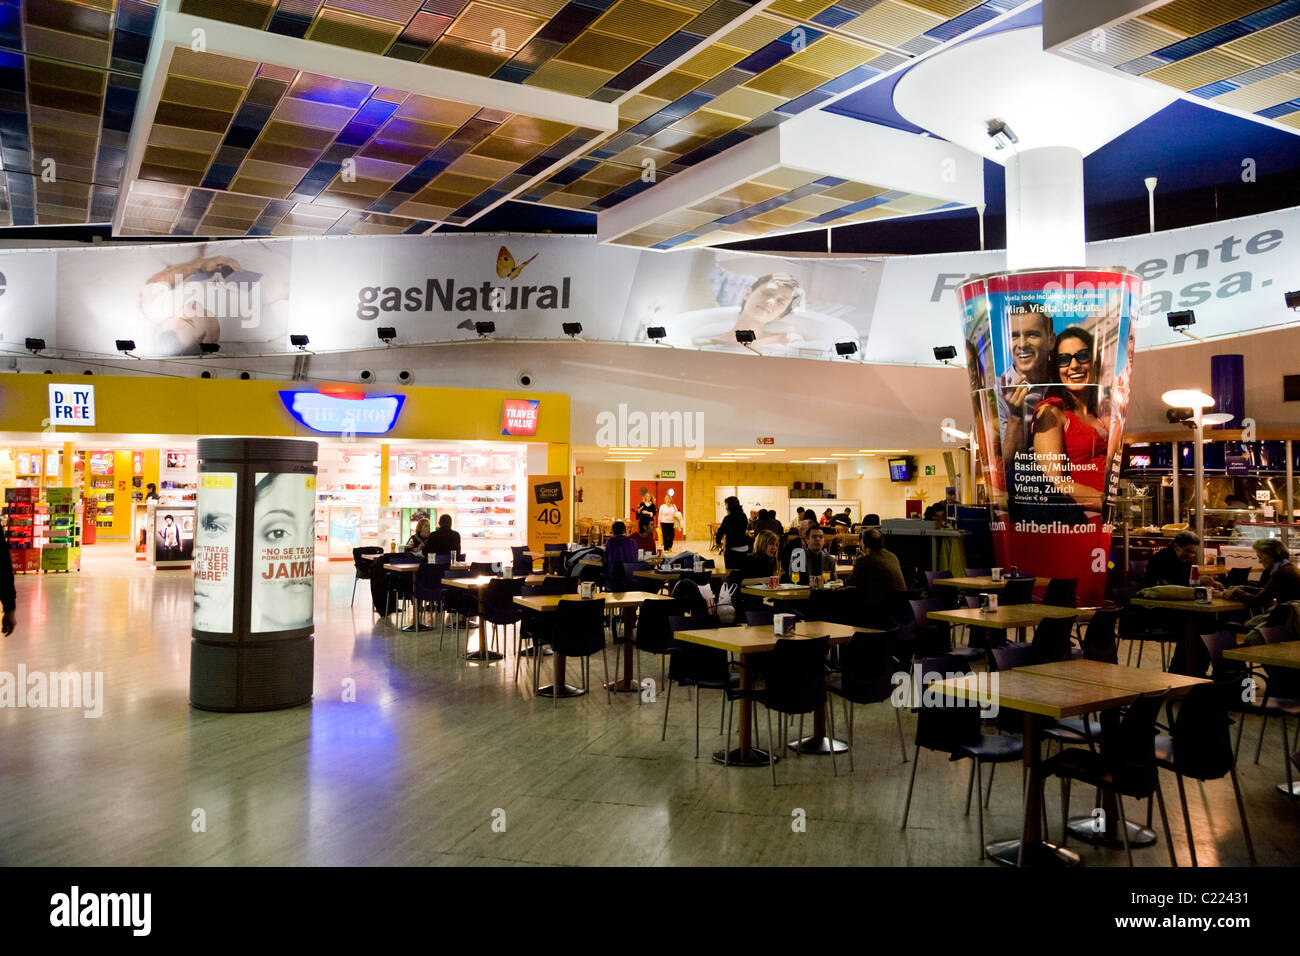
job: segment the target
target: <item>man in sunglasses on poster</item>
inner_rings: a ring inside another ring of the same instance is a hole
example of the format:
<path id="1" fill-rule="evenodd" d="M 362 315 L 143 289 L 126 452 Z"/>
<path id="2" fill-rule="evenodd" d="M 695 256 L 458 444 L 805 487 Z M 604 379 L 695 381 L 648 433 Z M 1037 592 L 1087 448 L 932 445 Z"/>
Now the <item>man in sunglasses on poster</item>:
<path id="1" fill-rule="evenodd" d="M 1053 361 L 1056 343 L 1052 320 L 1038 303 L 1026 302 L 1014 307 L 1019 310 L 1008 317 L 1010 366 L 1000 377 L 996 392 L 1001 436 L 1002 456 L 1006 469 L 1008 507 L 1015 518 L 1046 518 L 1038 511 L 1040 502 L 1031 490 L 1042 486 L 1042 477 L 1031 455 L 1033 428 L 1039 404 L 1051 384 L 1059 380 Z"/>

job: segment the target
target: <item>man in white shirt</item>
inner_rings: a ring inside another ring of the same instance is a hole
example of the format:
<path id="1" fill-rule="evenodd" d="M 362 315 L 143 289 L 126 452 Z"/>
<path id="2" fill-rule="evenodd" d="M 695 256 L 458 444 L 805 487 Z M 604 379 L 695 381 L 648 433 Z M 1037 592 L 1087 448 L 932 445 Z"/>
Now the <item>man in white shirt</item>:
<path id="1" fill-rule="evenodd" d="M 684 523 L 684 516 L 676 506 L 673 496 L 673 492 L 670 488 L 664 502 L 659 509 L 659 519 L 663 540 L 663 550 L 668 553 L 672 548 L 677 524 Z"/>

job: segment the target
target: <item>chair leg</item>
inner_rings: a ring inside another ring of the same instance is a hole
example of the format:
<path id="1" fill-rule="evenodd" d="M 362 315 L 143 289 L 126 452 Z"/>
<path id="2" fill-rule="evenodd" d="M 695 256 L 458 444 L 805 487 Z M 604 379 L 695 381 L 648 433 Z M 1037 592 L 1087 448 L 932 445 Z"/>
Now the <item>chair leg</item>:
<path id="1" fill-rule="evenodd" d="M 767 714 L 767 720 L 769 740 L 769 763 L 772 785 L 774 789 L 776 788 L 774 739 L 772 733 L 771 710 L 766 708 Z"/>
<path id="2" fill-rule="evenodd" d="M 970 809 L 972 793 L 976 782 L 976 769 L 979 761 L 975 760 L 972 765 L 969 776 L 964 815 L 968 817 Z"/>
<path id="3" fill-rule="evenodd" d="M 983 804 L 977 800 L 977 810 L 979 837 L 980 853 L 980 860 L 985 859 L 986 853 L 984 831 Z M 977 758 L 973 760 L 974 766 L 975 780 L 980 789 L 983 790 L 981 761 Z"/>
<path id="4" fill-rule="evenodd" d="M 919 744 L 917 744 L 914 752 L 913 761 L 913 767 L 910 775 L 909 784 L 906 800 L 903 820 L 900 828 L 905 830 L 910 810 L 910 806 L 914 785 L 917 766 L 919 759 Z"/>
<path id="5" fill-rule="evenodd" d="M 354 586 L 351 599 L 350 606 L 354 606 L 355 602 L 355 597 L 358 578 L 354 577 Z"/>
<path id="6" fill-rule="evenodd" d="M 901 719 L 901 708 L 895 707 L 896 720 L 900 742 L 900 747 L 902 754 L 903 762 L 907 762 L 907 758 L 905 744 L 905 739 Z"/>
<path id="7" fill-rule="evenodd" d="M 997 764 L 993 762 L 990 766 L 990 774 L 987 788 L 984 800 L 984 807 L 988 808 L 991 798 L 991 792 Z"/>
<path id="8" fill-rule="evenodd" d="M 1198 863 L 1194 843 L 1193 833 L 1190 819 L 1183 778 L 1180 773 L 1175 773 L 1179 794 L 1192 867 L 1198 867 Z"/>
<path id="9" fill-rule="evenodd" d="M 694 693 L 695 715 L 695 759 L 699 759 L 699 710 L 700 696 L 699 689 L 697 686 Z"/>
<path id="10" fill-rule="evenodd" d="M 1167 817 L 1162 790 L 1159 784 L 1159 779 L 1157 774 L 1155 793 L 1156 800 L 1160 809 L 1162 824 L 1166 837 L 1166 841 L 1169 854 L 1171 867 L 1177 868 L 1177 861 L 1172 836 Z"/>
<path id="11" fill-rule="evenodd" d="M 723 733 L 724 729 L 724 722 L 727 712 L 728 696 L 726 691 L 724 690 L 721 697 L 720 721 L 719 726 L 719 734 Z M 728 731 L 728 738 L 729 736 L 729 729 Z"/>
<path id="12" fill-rule="evenodd" d="M 1291 749 L 1288 743 L 1288 726 L 1289 722 L 1286 716 L 1281 717 L 1282 727 L 1282 740 L 1284 765 L 1286 770 L 1286 778 L 1287 789 L 1293 800 L 1294 798 L 1294 788 L 1290 757 L 1291 755 Z M 1298 722 L 1297 732 L 1297 736 L 1300 737 L 1300 722 Z"/>
<path id="13" fill-rule="evenodd" d="M 1234 767 L 1237 760 L 1246 716 L 1244 712 L 1239 712 L 1237 720 L 1238 728 L 1233 753 L 1234 761 Z"/>
<path id="14" fill-rule="evenodd" d="M 666 732 L 668 720 L 668 713 L 671 701 L 672 685 L 670 681 L 667 685 L 664 713 L 663 728 L 661 734 L 661 741 L 666 740 Z"/>
<path id="15" fill-rule="evenodd" d="M 830 748 L 832 760 L 833 776 L 838 776 L 838 772 L 835 751 L 836 734 L 835 730 L 834 713 L 834 707 L 828 699 L 823 703 L 828 713 L 830 728 Z"/>
<path id="16" fill-rule="evenodd" d="M 732 725 L 732 720 L 734 709 L 734 704 L 728 707 L 727 695 L 724 691 L 723 696 L 724 706 L 726 710 L 727 717 L 724 744 L 724 766 L 728 766 Z"/>
<path id="17" fill-rule="evenodd" d="M 1262 716 L 1261 726 L 1254 763 L 1258 765 L 1262 751 L 1262 746 L 1268 721 L 1268 715 L 1266 711 Z"/>
<path id="18" fill-rule="evenodd" d="M 1116 792 L 1116 797 L 1119 819 L 1119 826 L 1128 861 L 1130 867 L 1134 866 L 1132 856 L 1131 847 L 1128 836 L 1127 826 L 1123 806 L 1123 796 Z"/>
<path id="19" fill-rule="evenodd" d="M 798 733 L 796 737 L 796 747 L 795 752 L 797 757 L 802 755 L 802 748 L 804 736 L 804 714 L 799 714 L 799 724 Z M 783 744 L 785 738 L 783 736 Z"/>
<path id="20" fill-rule="evenodd" d="M 1061 847 L 1065 846 L 1070 832 L 1068 827 L 1069 819 L 1069 798 L 1071 786 L 1071 781 L 1069 777 L 1062 777 L 1062 796 L 1061 800 L 1062 832 Z"/>
<path id="21" fill-rule="evenodd" d="M 1251 862 L 1256 864 L 1256 859 L 1250 834 L 1243 801 L 1236 773 L 1234 767 L 1229 770 L 1242 827 L 1243 835 Z"/>
<path id="22" fill-rule="evenodd" d="M 607 692 L 607 704 L 612 706 L 612 694 L 609 668 L 608 665 L 607 653 L 604 647 L 602 647 L 602 660 Z"/>
<path id="23" fill-rule="evenodd" d="M 845 697 L 844 704 L 848 728 L 850 773 L 855 772 L 853 751 L 854 743 L 854 705 Z"/>

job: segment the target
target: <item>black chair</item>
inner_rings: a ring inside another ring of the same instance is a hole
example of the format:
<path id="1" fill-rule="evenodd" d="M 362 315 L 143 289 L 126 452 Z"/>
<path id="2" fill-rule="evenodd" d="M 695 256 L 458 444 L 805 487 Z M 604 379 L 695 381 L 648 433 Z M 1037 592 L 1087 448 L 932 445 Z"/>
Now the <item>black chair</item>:
<path id="1" fill-rule="evenodd" d="M 929 594 L 933 595 L 935 590 L 935 581 L 941 579 L 947 579 L 953 577 L 951 570 L 942 570 L 940 571 L 924 571 L 926 590 Z"/>
<path id="2" fill-rule="evenodd" d="M 642 684 L 639 651 L 661 656 L 661 674 L 658 687 L 664 690 L 666 682 L 666 666 L 668 657 L 675 647 L 670 619 L 677 611 L 674 601 L 646 601 L 639 609 L 633 641 L 633 647 L 627 652 L 636 654 L 638 686 Z"/>
<path id="3" fill-rule="evenodd" d="M 877 703 L 891 699 L 895 687 L 894 676 L 897 671 L 893 648 L 899 634 L 897 629 L 880 633 L 855 633 L 850 641 L 840 646 L 840 673 L 827 682 L 827 691 L 843 699 L 848 733 L 850 772 L 854 772 L 853 744 L 854 740 L 854 710 L 856 705 Z M 905 741 L 901 719 L 901 708 L 894 706 L 903 762 L 907 762 Z"/>
<path id="4" fill-rule="evenodd" d="M 469 571 L 471 575 L 497 576 L 499 572 L 496 564 L 492 562 L 475 561 L 470 564 Z"/>
<path id="5" fill-rule="evenodd" d="M 1226 587 L 1233 587 L 1245 585 L 1249 583 L 1250 568 L 1239 567 L 1228 570 L 1226 576 Z"/>
<path id="6" fill-rule="evenodd" d="M 954 647 L 951 638 L 951 629 L 949 623 L 930 620 L 927 615 L 932 611 L 951 610 L 943 597 L 930 597 L 920 600 L 912 600 L 910 604 L 913 614 L 913 624 L 918 644 L 914 653 L 926 655 L 951 654 L 968 662 L 985 659 L 985 649 L 978 647 Z"/>
<path id="7" fill-rule="evenodd" d="M 568 550 L 568 543 L 560 543 L 558 544 L 543 544 L 544 555 L 543 564 L 543 570 L 562 570 L 564 562 L 564 557 Z"/>
<path id="8" fill-rule="evenodd" d="M 1246 716 L 1253 714 L 1263 716 L 1264 706 L 1257 696 L 1254 677 L 1248 664 L 1241 661 L 1223 658 L 1223 651 L 1237 646 L 1236 636 L 1232 632 L 1224 631 L 1200 635 L 1211 662 L 1210 674 L 1219 697 L 1227 712 L 1238 714 L 1236 739 L 1233 746 L 1234 761 L 1239 749 Z"/>
<path id="9" fill-rule="evenodd" d="M 1155 742 L 1156 766 L 1173 772 L 1176 776 L 1192 866 L 1198 866 L 1183 778 L 1207 781 L 1229 776 L 1232 783 L 1245 843 L 1252 863 L 1256 860 L 1238 780 L 1235 770 L 1235 758 L 1229 732 L 1231 721 L 1220 695 L 1213 686 L 1199 685 L 1192 688 L 1182 700 L 1175 715 L 1172 700 L 1165 706 L 1170 725 L 1170 733 L 1157 735 Z"/>
<path id="10" fill-rule="evenodd" d="M 1072 616 L 1067 618 L 1045 618 L 1037 624 L 1030 646 L 1035 650 L 1036 663 L 1047 663 L 1071 660 L 1072 653 L 1071 633 L 1077 618 Z"/>
<path id="11" fill-rule="evenodd" d="M 418 633 L 421 604 L 428 604 L 434 609 L 440 608 L 444 600 L 444 588 L 442 582 L 445 568 L 432 564 L 422 564 L 417 571 L 414 586 L 416 628 Z M 440 645 L 442 632 L 445 628 L 445 614 L 443 614 L 443 625 L 440 629 Z"/>
<path id="12" fill-rule="evenodd" d="M 969 815 L 971 795 L 976 784 L 983 790 L 982 765 L 1023 760 L 1023 745 L 1021 737 L 1000 734 L 990 735 L 982 733 L 980 711 L 977 706 L 949 706 L 939 697 L 929 704 L 923 695 L 919 705 L 913 762 L 901 829 L 906 829 L 919 759 L 919 752 L 922 748 L 949 755 L 950 761 L 969 759 L 973 761 L 965 811 Z M 964 660 L 946 654 L 916 662 L 922 675 L 934 673 L 952 676 L 971 673 L 969 667 Z M 984 801 L 977 800 L 981 860 L 986 856 L 983 820 Z"/>
<path id="13" fill-rule="evenodd" d="M 576 577 L 547 575 L 543 579 L 541 586 L 541 594 L 548 595 L 576 594 L 579 590 L 580 579 Z"/>
<path id="14" fill-rule="evenodd" d="M 454 614 L 453 627 L 453 635 L 456 648 L 459 649 L 459 632 L 463 624 L 466 630 L 468 647 L 468 633 L 472 626 L 472 621 L 479 615 L 479 596 L 476 590 L 447 586 L 444 582 L 444 594 L 443 601 L 444 619 L 449 614 Z M 475 576 L 470 570 L 445 568 L 443 575 L 443 581 Z"/>
<path id="15" fill-rule="evenodd" d="M 753 692 L 754 698 L 766 706 L 770 755 L 776 753 L 771 718 L 773 710 L 786 718 L 799 714 L 798 740 L 803 740 L 804 715 L 826 706 L 827 685 L 825 667 L 830 638 L 796 639 L 778 638 L 771 654 L 771 666 L 766 673 L 765 687 Z M 828 708 L 831 738 L 835 738 L 834 708 Z M 776 787 L 775 760 L 770 760 L 772 786 Z M 831 751 L 833 774 L 838 775 L 833 746 Z M 780 738 L 783 742 L 786 738 L 784 730 Z"/>
<path id="16" fill-rule="evenodd" d="M 1083 659 L 1118 664 L 1118 641 L 1116 629 L 1120 611 L 1116 609 L 1103 609 L 1095 611 L 1085 630 L 1082 645 Z"/>
<path id="17" fill-rule="evenodd" d="M 660 589 L 660 583 L 651 578 L 638 577 L 636 572 L 651 570 L 651 566 L 645 562 L 619 562 L 609 569 L 610 575 L 608 585 L 612 591 L 619 593 L 629 591 L 639 591 L 651 593 L 657 593 Z"/>
<path id="18" fill-rule="evenodd" d="M 448 565 L 452 564 L 453 555 L 449 552 L 444 552 L 442 553 L 435 553 L 432 557 L 432 563 L 440 565 Z"/>
<path id="19" fill-rule="evenodd" d="M 1171 864 L 1176 867 L 1177 862 L 1158 776 L 1155 754 L 1155 726 L 1160 707 L 1166 696 L 1166 691 L 1141 696 L 1130 705 L 1122 716 L 1116 709 L 1102 711 L 1103 738 L 1100 751 L 1068 748 L 1045 761 L 1042 767 L 1043 777 L 1058 776 L 1062 781 L 1062 846 L 1068 840 L 1069 798 L 1071 782 L 1076 780 L 1101 790 L 1112 792 L 1116 798 L 1120 830 L 1130 866 L 1133 862 L 1124 809 L 1124 796 L 1146 800 L 1154 795 L 1159 806 Z"/>
<path id="20" fill-rule="evenodd" d="M 773 608 L 767 608 L 748 610 L 744 612 L 745 620 L 745 624 L 752 626 L 772 626 L 775 612 Z"/>
<path id="21" fill-rule="evenodd" d="M 661 740 L 665 740 L 673 685 L 692 686 L 695 699 L 695 758 L 699 758 L 699 690 L 719 690 L 723 692 L 719 732 L 723 733 L 723 726 L 730 704 L 742 697 L 739 673 L 728 660 L 727 651 L 687 642 L 675 642 L 669 657 L 668 680 Z M 668 619 L 670 631 L 695 630 L 717 627 L 716 619 L 671 614 Z M 730 734 L 728 730 L 724 753 L 724 764 L 728 762 L 730 747 Z"/>
<path id="22" fill-rule="evenodd" d="M 1254 763 L 1258 764 L 1269 717 L 1279 717 L 1282 725 L 1282 742 L 1287 780 L 1287 790 L 1294 795 L 1295 788 L 1291 770 L 1290 749 L 1288 742 L 1289 720 L 1293 718 L 1300 719 L 1300 671 L 1290 668 L 1264 667 L 1265 676 L 1262 706 L 1263 719 Z M 1287 627 L 1271 627 L 1263 630 L 1266 643 L 1276 643 L 1295 639 Z"/>
<path id="23" fill-rule="evenodd" d="M 1042 604 L 1063 607 L 1076 607 L 1078 578 L 1051 578 L 1045 590 Z"/>
<path id="24" fill-rule="evenodd" d="M 604 625 L 605 599 L 596 598 L 585 600 L 560 600 L 554 613 L 555 617 L 554 627 L 550 635 L 550 642 L 556 654 L 581 660 L 584 677 L 583 687 L 588 689 L 590 680 L 590 657 L 598 652 L 602 654 L 608 703 L 612 703 Z M 554 706 L 558 707 L 559 694 L 555 694 Z"/>
<path id="25" fill-rule="evenodd" d="M 1161 670 L 1168 668 L 1168 650 L 1185 630 L 1179 621 L 1156 609 L 1129 606 L 1122 609 L 1118 621 L 1118 639 L 1130 641 L 1125 664 L 1131 664 L 1134 644 L 1138 647 L 1138 657 L 1136 665 L 1140 667 L 1145 644 L 1151 642 L 1158 644 L 1161 657 Z"/>
<path id="26" fill-rule="evenodd" d="M 374 564 L 374 559 L 365 559 L 361 555 L 377 555 L 385 553 L 383 548 L 374 546 L 352 548 L 355 572 L 354 585 L 351 604 L 355 604 L 356 582 L 362 580 L 370 580 Z"/>
<path id="27" fill-rule="evenodd" d="M 516 681 L 518 676 L 518 660 L 521 642 L 519 624 L 522 618 L 520 606 L 514 603 L 514 598 L 521 595 L 525 582 L 524 578 L 500 578 L 489 582 L 484 590 L 481 628 L 491 625 L 493 637 L 497 639 L 499 644 L 498 629 L 505 626 L 514 630 L 514 651 L 516 658 Z"/>
<path id="28" fill-rule="evenodd" d="M 405 552 L 394 552 L 374 559 L 384 570 L 387 581 L 387 593 L 384 606 L 384 617 L 392 613 L 394 600 L 400 615 L 403 605 L 413 603 L 414 599 L 413 585 L 414 578 L 410 570 L 412 566 L 424 563 Z"/>
<path id="29" fill-rule="evenodd" d="M 1032 603 L 1033 591 L 1035 580 L 1034 576 L 1020 576 L 1013 578 L 1007 578 L 1004 587 L 1001 591 L 999 605 L 1019 605 Z"/>
<path id="30" fill-rule="evenodd" d="M 511 546 L 512 558 L 512 573 L 517 577 L 526 577 L 533 573 L 533 560 L 524 553 L 529 549 L 525 546 Z"/>
<path id="31" fill-rule="evenodd" d="M 1031 644 L 1016 642 L 1009 642 L 1005 644 L 991 649 L 990 654 L 993 665 L 991 669 L 998 672 L 1011 670 L 1020 667 L 1029 666 L 1039 663 L 1038 653 Z"/>
<path id="32" fill-rule="evenodd" d="M 971 577 L 984 577 L 991 576 L 992 568 L 990 567 L 968 567 L 964 576 Z"/>

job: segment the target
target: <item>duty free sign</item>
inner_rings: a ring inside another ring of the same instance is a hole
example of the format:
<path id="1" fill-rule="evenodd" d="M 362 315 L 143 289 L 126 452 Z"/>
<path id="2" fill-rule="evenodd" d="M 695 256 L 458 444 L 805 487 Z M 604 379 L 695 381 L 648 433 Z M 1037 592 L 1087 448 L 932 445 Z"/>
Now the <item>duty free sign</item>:
<path id="1" fill-rule="evenodd" d="M 95 398 L 93 385 L 75 385 L 50 383 L 49 388 L 49 424 L 56 426 L 62 425 L 77 426 L 94 426 L 96 422 L 95 417 Z"/>

